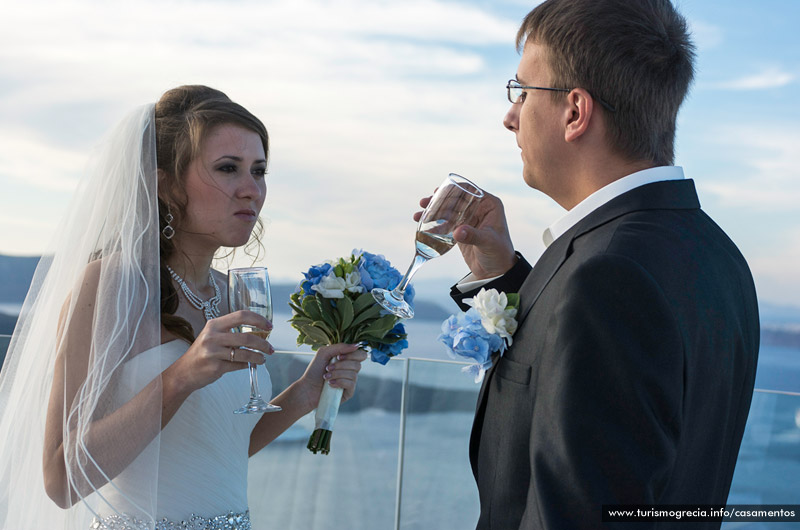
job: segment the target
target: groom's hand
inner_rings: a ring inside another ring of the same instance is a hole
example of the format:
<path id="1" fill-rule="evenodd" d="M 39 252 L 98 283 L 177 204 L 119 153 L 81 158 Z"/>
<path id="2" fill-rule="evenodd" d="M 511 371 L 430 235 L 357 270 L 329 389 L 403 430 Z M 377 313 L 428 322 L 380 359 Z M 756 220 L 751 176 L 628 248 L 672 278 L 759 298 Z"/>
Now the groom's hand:
<path id="1" fill-rule="evenodd" d="M 509 233 L 503 205 L 499 198 L 491 194 L 485 192 L 483 199 L 479 202 L 471 225 L 465 224 L 458 226 L 454 231 L 454 237 L 465 261 L 476 279 L 484 279 L 499 276 L 504 274 L 513 267 L 517 260 Z M 427 197 L 420 200 L 420 206 L 425 208 L 430 201 L 431 197 Z M 419 221 L 422 212 L 415 212 L 414 221 Z"/>

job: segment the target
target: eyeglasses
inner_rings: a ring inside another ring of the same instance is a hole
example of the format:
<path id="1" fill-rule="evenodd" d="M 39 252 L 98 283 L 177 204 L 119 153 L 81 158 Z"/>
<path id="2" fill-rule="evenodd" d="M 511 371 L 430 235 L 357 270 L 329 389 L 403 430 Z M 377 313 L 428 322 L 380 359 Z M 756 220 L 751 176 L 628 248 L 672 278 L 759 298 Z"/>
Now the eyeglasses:
<path id="1" fill-rule="evenodd" d="M 525 86 L 521 85 L 517 80 L 509 80 L 506 87 L 507 89 L 508 100 L 513 104 L 520 103 L 525 90 L 529 89 L 562 92 L 570 93 L 572 89 L 568 89 L 547 87 Z M 616 111 L 615 107 L 606 102 L 601 98 L 593 96 L 590 92 L 590 95 L 600 103 L 604 108 L 610 112 L 614 112 Z"/>

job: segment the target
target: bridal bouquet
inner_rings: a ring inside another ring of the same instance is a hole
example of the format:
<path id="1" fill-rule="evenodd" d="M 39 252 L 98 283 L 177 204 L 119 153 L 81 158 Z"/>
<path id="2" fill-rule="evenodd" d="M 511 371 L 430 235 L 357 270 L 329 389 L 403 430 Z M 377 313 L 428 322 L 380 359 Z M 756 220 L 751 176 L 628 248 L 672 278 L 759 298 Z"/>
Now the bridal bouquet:
<path id="1" fill-rule="evenodd" d="M 475 364 L 466 367 L 462 370 L 473 375 L 476 383 L 481 383 L 486 372 L 492 365 L 491 355 L 497 351 L 501 356 L 513 341 L 512 337 L 517 328 L 516 316 L 519 305 L 519 295 L 515 293 L 499 293 L 494 289 L 487 290 L 481 289 L 474 298 L 464 299 L 464 303 L 471 306 L 469 310 L 451 316 L 442 323 L 442 333 L 437 339 L 446 346 L 448 355 L 454 359 L 461 357 L 474 360 Z"/>
<path id="2" fill-rule="evenodd" d="M 394 289 L 403 277 L 383 256 L 355 249 L 350 256 L 313 266 L 306 272 L 296 291 L 291 295 L 289 304 L 294 313 L 289 322 L 298 332 L 297 345 L 311 345 L 314 352 L 323 346 L 338 343 L 361 344 L 363 348 L 368 348 L 372 361 L 385 365 L 390 358 L 401 353 L 408 345 L 406 332 L 400 318 L 386 312 L 376 303 L 370 292 L 374 288 Z M 315 454 L 319 451 L 328 455 L 333 427 L 338 412 L 343 390 L 331 387 L 326 381 L 315 415 L 315 429 L 311 436 L 307 448 Z M 406 292 L 405 299 L 412 304 L 414 293 L 410 287 Z"/>

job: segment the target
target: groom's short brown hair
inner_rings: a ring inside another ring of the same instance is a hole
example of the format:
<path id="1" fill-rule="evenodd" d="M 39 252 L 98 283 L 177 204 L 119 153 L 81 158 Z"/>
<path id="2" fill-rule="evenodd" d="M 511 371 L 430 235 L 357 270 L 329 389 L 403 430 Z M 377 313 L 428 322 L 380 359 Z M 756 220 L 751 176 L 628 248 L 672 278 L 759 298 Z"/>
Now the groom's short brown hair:
<path id="1" fill-rule="evenodd" d="M 658 165 L 671 165 L 674 161 L 674 143 L 677 113 L 692 81 L 694 73 L 694 47 L 690 39 L 685 19 L 677 12 L 669 0 L 547 0 L 531 11 L 524 20 L 517 34 L 517 45 L 520 50 L 528 40 L 544 46 L 553 78 L 553 86 L 561 88 L 585 88 L 593 97 L 609 103 L 615 110 L 606 113 L 610 145 L 614 150 L 630 159 L 651 161 Z M 553 93 L 553 97 L 563 97 L 563 93 Z"/>

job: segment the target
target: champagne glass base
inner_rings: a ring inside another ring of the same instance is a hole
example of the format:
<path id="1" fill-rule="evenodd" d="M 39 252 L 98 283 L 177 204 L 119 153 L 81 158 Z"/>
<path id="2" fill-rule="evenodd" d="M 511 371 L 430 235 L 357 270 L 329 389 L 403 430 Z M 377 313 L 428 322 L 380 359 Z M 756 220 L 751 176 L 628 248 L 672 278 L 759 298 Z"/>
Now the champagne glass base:
<path id="1" fill-rule="evenodd" d="M 234 414 L 250 414 L 282 411 L 281 407 L 268 403 L 259 397 L 257 398 L 252 398 L 241 408 L 234 410 Z"/>
<path id="2" fill-rule="evenodd" d="M 378 304 L 394 315 L 404 319 L 410 319 L 414 317 L 414 311 L 408 303 L 402 298 L 395 295 L 393 291 L 379 288 L 375 288 L 370 292 Z"/>

